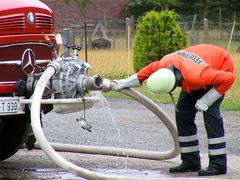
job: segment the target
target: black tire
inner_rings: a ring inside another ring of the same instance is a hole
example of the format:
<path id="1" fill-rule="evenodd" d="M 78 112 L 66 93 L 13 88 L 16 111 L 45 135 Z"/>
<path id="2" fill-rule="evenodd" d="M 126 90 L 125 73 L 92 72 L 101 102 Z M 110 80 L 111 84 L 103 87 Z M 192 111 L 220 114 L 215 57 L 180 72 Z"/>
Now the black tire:
<path id="1" fill-rule="evenodd" d="M 27 113 L 23 115 L 5 116 L 0 117 L 0 161 L 4 160 L 10 157 L 16 153 L 22 146 L 25 140 L 28 133 L 29 125 L 30 127 L 29 113 Z"/>

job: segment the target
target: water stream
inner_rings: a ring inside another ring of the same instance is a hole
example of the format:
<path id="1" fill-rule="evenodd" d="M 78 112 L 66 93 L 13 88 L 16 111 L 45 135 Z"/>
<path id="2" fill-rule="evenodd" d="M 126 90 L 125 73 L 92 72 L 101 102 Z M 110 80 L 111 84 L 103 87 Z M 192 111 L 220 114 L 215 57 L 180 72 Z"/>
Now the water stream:
<path id="1" fill-rule="evenodd" d="M 117 130 L 118 138 L 118 143 L 120 144 L 122 142 L 121 135 L 120 131 L 118 127 L 114 117 L 111 111 L 111 108 L 109 103 L 105 97 L 103 95 L 101 91 L 95 91 L 91 92 L 93 96 L 98 98 L 101 105 L 103 109 L 107 110 L 106 111 L 105 113 L 109 116 L 112 121 L 114 128 L 115 129 Z M 128 171 L 128 159 L 129 159 L 127 154 L 126 153 L 126 158 L 123 165 L 122 164 L 123 168 L 123 169 L 125 173 Z M 121 166 L 120 164 L 119 166 Z"/>
<path id="2" fill-rule="evenodd" d="M 109 103 L 105 97 L 103 95 L 101 91 L 92 91 L 91 93 L 93 97 L 95 97 L 99 99 L 99 103 L 101 104 L 102 110 L 103 108 L 106 112 L 105 111 L 106 115 L 110 115 L 109 116 L 112 121 L 114 128 L 115 129 L 116 129 L 118 136 L 118 142 L 121 143 L 121 136 L 120 131 L 118 127 L 114 117 L 113 117 Z"/>

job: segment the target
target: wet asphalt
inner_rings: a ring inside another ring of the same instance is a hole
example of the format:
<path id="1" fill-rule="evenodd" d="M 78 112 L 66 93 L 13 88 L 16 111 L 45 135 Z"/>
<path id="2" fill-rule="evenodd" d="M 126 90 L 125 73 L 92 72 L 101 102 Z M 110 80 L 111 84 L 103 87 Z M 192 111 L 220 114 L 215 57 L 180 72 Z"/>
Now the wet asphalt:
<path id="1" fill-rule="evenodd" d="M 109 98 L 104 102 L 95 104 L 93 108 L 87 110 L 85 114 L 85 118 L 92 128 L 92 132 L 87 131 L 82 128 L 80 123 L 75 120 L 84 116 L 83 112 L 67 114 L 58 114 L 51 112 L 43 116 L 43 128 L 46 138 L 51 142 L 57 142 L 73 144 L 129 148 L 136 149 L 160 151 L 165 151 L 172 148 L 172 137 L 161 121 L 141 104 L 133 100 Z M 73 153 L 59 152 L 62 156 L 75 164 L 87 169 L 98 172 L 117 175 L 124 175 L 142 177 L 147 179 L 151 177 L 179 179 L 191 178 L 194 179 L 198 178 L 197 173 L 186 173 L 170 174 L 167 169 L 180 163 L 180 156 L 173 159 L 160 161 L 121 157 L 98 155 L 78 153 Z M 19 179 L 84 179 L 66 171 L 59 167 L 46 156 L 43 151 L 37 149 L 29 150 L 23 148 L 7 160 L 0 162 L 0 179 L 9 179 L 7 180 Z M 240 179 L 240 149 L 239 145 L 240 131 L 240 112 L 236 111 L 223 111 L 222 114 L 224 119 L 228 152 L 228 171 L 227 175 L 215 176 L 206 178 L 219 179 Z M 202 163 L 202 167 L 208 166 L 207 143 L 207 139 L 202 117 L 201 113 L 198 113 L 196 120 L 200 142 Z M 158 104 L 171 118 L 174 124 L 174 106 L 170 104 Z"/>

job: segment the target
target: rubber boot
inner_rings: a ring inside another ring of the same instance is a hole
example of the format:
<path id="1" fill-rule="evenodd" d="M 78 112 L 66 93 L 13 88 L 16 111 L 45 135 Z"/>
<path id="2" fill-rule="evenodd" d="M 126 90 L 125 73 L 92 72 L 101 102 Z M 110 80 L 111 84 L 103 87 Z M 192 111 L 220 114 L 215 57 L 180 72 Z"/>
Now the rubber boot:
<path id="1" fill-rule="evenodd" d="M 182 162 L 181 164 L 175 167 L 170 168 L 169 171 L 170 173 L 174 173 L 189 172 L 195 172 L 200 170 L 201 168 L 201 166 L 200 165 L 185 163 L 187 162 Z"/>

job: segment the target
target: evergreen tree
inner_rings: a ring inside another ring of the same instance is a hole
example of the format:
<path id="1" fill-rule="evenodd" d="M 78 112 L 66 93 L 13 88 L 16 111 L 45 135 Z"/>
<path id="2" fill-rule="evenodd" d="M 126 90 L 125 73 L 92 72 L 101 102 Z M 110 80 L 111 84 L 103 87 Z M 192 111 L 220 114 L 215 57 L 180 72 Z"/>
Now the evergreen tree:
<path id="1" fill-rule="evenodd" d="M 187 46 L 188 43 L 185 34 L 182 32 L 180 27 L 176 20 L 178 16 L 174 11 L 169 11 L 165 10 L 160 12 L 153 11 L 147 12 L 144 16 L 140 17 L 137 24 L 136 31 L 134 38 L 134 45 L 133 49 L 134 53 L 134 60 L 133 65 L 135 71 L 138 71 L 145 66 L 150 63 L 156 60 L 160 60 L 163 56 L 167 54 L 175 51 Z"/>

